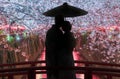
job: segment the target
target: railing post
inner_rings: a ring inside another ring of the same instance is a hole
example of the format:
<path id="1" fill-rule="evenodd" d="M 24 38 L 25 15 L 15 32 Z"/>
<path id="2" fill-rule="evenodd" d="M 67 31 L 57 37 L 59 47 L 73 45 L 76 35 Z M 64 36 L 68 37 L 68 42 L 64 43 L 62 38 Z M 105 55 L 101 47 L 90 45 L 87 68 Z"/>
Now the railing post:
<path id="1" fill-rule="evenodd" d="M 36 79 L 36 74 L 34 69 L 32 69 L 28 71 L 28 79 Z M 33 63 L 31 63 L 31 67 L 35 67 L 35 64 Z"/>
<path id="2" fill-rule="evenodd" d="M 107 79 L 112 79 L 112 76 L 111 75 L 107 75 Z"/>
<path id="3" fill-rule="evenodd" d="M 88 69 L 89 65 L 87 62 L 85 65 L 86 68 L 84 76 L 85 78 L 83 79 L 92 79 L 92 72 L 89 68 Z"/>
<path id="4" fill-rule="evenodd" d="M 84 75 L 85 78 L 83 79 L 92 79 L 92 71 L 89 69 L 87 67 Z"/>
<path id="5" fill-rule="evenodd" d="M 13 75 L 9 75 L 8 78 L 9 79 L 14 79 Z"/>
<path id="6" fill-rule="evenodd" d="M 29 70 L 28 73 L 28 79 L 36 79 L 36 75 L 35 70 Z"/>

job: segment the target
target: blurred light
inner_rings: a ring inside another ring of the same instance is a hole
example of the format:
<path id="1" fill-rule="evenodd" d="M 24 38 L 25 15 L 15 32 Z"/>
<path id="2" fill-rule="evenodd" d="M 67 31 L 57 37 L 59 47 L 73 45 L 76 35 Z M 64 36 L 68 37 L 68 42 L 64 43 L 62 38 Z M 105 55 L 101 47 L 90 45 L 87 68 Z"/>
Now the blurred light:
<path id="1" fill-rule="evenodd" d="M 16 37 L 15 37 L 18 42 L 20 39 L 21 39 L 19 35 L 17 34 L 16 33 Z"/>
<path id="2" fill-rule="evenodd" d="M 118 34 L 118 38 L 120 38 L 120 34 Z"/>
<path id="3" fill-rule="evenodd" d="M 23 37 L 26 38 L 27 37 L 27 33 L 25 32 L 23 32 Z"/>
<path id="4" fill-rule="evenodd" d="M 7 34 L 7 41 L 9 42 L 11 42 L 15 39 L 11 36 L 9 35 L 11 34 Z"/>

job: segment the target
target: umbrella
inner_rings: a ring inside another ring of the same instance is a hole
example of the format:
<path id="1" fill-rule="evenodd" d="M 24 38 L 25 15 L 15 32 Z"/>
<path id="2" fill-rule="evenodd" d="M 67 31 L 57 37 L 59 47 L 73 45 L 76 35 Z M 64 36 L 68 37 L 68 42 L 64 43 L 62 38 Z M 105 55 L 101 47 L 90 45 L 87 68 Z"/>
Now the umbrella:
<path id="1" fill-rule="evenodd" d="M 47 11 L 43 13 L 43 15 L 53 17 L 60 15 L 62 15 L 64 17 L 71 17 L 82 16 L 88 14 L 88 12 L 82 9 L 66 4 L 68 3 L 63 3 L 63 5 L 61 5 L 52 9 Z"/>

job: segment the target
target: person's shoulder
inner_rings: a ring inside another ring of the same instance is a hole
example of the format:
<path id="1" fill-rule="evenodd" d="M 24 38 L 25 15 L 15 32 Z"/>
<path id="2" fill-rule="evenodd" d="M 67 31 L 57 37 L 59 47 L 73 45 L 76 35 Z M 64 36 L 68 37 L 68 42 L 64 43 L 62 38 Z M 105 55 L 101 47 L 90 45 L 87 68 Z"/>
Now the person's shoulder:
<path id="1" fill-rule="evenodd" d="M 69 32 L 72 34 L 70 35 L 74 35 L 74 33 L 73 32 Z"/>
<path id="2" fill-rule="evenodd" d="M 71 32 L 69 32 L 66 34 L 73 35 L 73 33 Z"/>
<path id="3" fill-rule="evenodd" d="M 53 26 L 46 32 L 48 33 L 52 33 L 56 31 L 55 25 L 51 25 Z"/>
<path id="4" fill-rule="evenodd" d="M 69 31 L 69 36 L 74 37 L 74 33 L 70 32 Z"/>
<path id="5" fill-rule="evenodd" d="M 53 24 L 52 27 L 56 26 L 57 25 Z"/>
<path id="6" fill-rule="evenodd" d="M 56 25 L 51 25 L 51 26 L 48 30 L 48 31 L 54 28 L 55 26 Z"/>

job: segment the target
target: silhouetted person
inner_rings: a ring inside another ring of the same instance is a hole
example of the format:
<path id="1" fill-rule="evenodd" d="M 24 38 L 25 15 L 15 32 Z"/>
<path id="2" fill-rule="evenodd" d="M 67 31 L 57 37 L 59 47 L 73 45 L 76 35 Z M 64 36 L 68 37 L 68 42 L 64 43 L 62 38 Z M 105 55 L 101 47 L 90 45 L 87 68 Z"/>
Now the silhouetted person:
<path id="1" fill-rule="evenodd" d="M 62 41 L 63 47 L 62 45 L 63 48 L 60 54 L 59 55 L 59 59 L 60 57 L 59 62 L 59 66 L 68 67 L 74 67 L 74 63 L 73 54 L 72 53 L 74 48 L 76 44 L 76 42 L 72 32 L 71 33 L 71 28 L 72 26 L 69 21 L 64 21 L 63 26 L 62 24 L 62 28 L 64 32 L 63 39 L 63 43 Z M 59 79 L 76 79 L 75 71 L 73 70 L 61 70 L 59 74 Z"/>
<path id="2" fill-rule="evenodd" d="M 59 58 L 58 54 L 61 50 L 62 46 L 62 42 L 61 38 L 63 38 L 63 33 L 60 29 L 61 25 L 62 26 L 64 19 L 62 16 L 56 16 L 55 19 L 55 24 L 53 25 L 52 26 L 47 32 L 46 37 L 45 43 L 46 47 L 46 66 L 49 67 L 57 67 L 58 65 L 58 58 L 59 60 L 58 56 Z M 58 71 L 54 70 L 47 70 L 47 79 L 58 79 Z"/>

